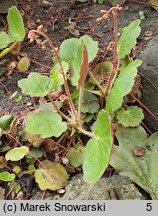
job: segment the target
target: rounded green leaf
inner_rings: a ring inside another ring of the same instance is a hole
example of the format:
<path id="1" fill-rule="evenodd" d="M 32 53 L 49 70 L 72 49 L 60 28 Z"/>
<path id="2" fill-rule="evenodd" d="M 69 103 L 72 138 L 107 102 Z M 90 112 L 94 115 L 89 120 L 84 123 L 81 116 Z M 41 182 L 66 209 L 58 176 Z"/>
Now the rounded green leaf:
<path id="1" fill-rule="evenodd" d="M 118 123 L 119 123 L 123 125 L 125 127 L 135 127 L 139 126 L 139 125 L 142 121 L 144 117 L 144 115 L 142 109 L 136 106 L 131 106 L 126 109 L 128 110 L 120 110 L 118 113 L 116 119 L 117 117 Z"/>
<path id="2" fill-rule="evenodd" d="M 54 79 L 53 80 L 53 82 L 52 89 L 54 90 L 58 90 L 64 83 L 64 81 L 62 73 L 60 71 L 60 65 L 58 62 L 52 69 L 50 76 L 50 78 Z M 64 62 L 61 62 L 64 72 L 65 76 L 69 68 L 69 66 L 66 62 L 62 61 Z"/>
<path id="3" fill-rule="evenodd" d="M 47 160 L 46 160 L 42 162 L 43 165 L 44 166 L 40 165 L 40 169 L 36 170 L 35 173 L 35 180 L 38 184 L 41 190 L 45 190 L 48 189 L 53 190 L 57 190 L 62 188 L 65 186 L 66 186 L 68 179 L 68 175 L 66 170 L 63 166 L 58 163 L 51 162 Z"/>
<path id="4" fill-rule="evenodd" d="M 80 167 L 78 166 L 82 165 L 83 161 L 83 152 L 84 148 L 82 146 L 82 149 L 77 149 L 73 147 L 71 147 L 67 153 L 66 156 L 68 159 L 70 163 L 70 165 L 72 165 L 74 167 Z"/>
<path id="5" fill-rule="evenodd" d="M 23 40 L 25 36 L 25 30 L 23 20 L 21 15 L 19 11 L 16 6 L 12 6 L 10 9 L 9 7 L 7 19 L 9 28 L 9 33 L 12 39 L 14 39 L 16 41 L 23 41 Z"/>
<path id="6" fill-rule="evenodd" d="M 12 173 L 11 175 L 9 172 L 5 171 L 4 172 L 0 172 L 0 180 L 7 182 L 11 181 L 15 179 L 15 174 Z"/>
<path id="7" fill-rule="evenodd" d="M 64 40 L 64 43 L 63 41 L 60 47 L 59 55 L 61 59 L 61 60 L 66 62 L 71 66 L 72 66 L 75 56 L 79 43 L 80 43 L 78 39 L 74 38 L 69 38 L 71 39 Z"/>
<path id="8" fill-rule="evenodd" d="M 83 35 L 85 36 L 82 36 L 79 40 L 85 44 L 88 52 L 88 61 L 89 63 L 95 58 L 97 54 L 99 49 L 98 45 L 98 41 L 94 41 L 92 38 L 87 35 Z"/>
<path id="9" fill-rule="evenodd" d="M 28 78 L 22 79 L 19 82 L 18 80 L 18 85 L 22 90 L 23 93 L 27 95 L 33 96 L 42 97 L 46 96 L 51 90 L 51 87 L 53 82 L 49 77 L 41 75 L 41 74 L 34 72 L 33 72 L 29 74 Z"/>
<path id="10" fill-rule="evenodd" d="M 62 122 L 62 119 L 59 114 L 54 112 L 48 111 L 49 112 L 39 111 L 38 113 L 32 114 L 28 114 L 25 119 L 26 123 L 26 131 L 33 134 L 37 134 L 41 135 L 42 138 L 51 137 L 53 136 L 58 137 L 64 132 L 65 132 L 67 128 L 67 124 L 64 122 Z"/>
<path id="11" fill-rule="evenodd" d="M 30 61 L 28 57 L 24 57 L 20 59 L 17 64 L 17 69 L 18 67 L 19 72 L 25 72 L 29 69 L 30 65 Z"/>
<path id="12" fill-rule="evenodd" d="M 14 148 L 10 150 L 6 153 L 5 157 L 7 161 L 9 160 L 14 161 L 18 161 L 22 159 L 23 157 L 29 153 L 29 148 L 25 146 L 20 147 Z"/>

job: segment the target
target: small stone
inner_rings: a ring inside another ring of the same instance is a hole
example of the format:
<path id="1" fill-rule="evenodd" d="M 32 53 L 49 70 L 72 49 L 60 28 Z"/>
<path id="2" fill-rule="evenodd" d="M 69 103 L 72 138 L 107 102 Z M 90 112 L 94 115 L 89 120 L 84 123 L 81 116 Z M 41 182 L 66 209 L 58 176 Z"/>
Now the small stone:
<path id="1" fill-rule="evenodd" d="M 64 157 L 62 159 L 62 163 L 65 165 L 67 165 L 69 162 L 68 158 Z"/>
<path id="2" fill-rule="evenodd" d="M 36 22 L 37 24 L 41 22 L 41 19 L 37 19 Z"/>
<path id="3" fill-rule="evenodd" d="M 43 6 L 46 7 L 53 6 L 53 4 L 47 1 L 42 1 Z"/>
<path id="4" fill-rule="evenodd" d="M 65 193 L 65 189 L 61 189 L 56 191 L 58 192 L 56 193 L 63 194 Z"/>
<path id="5" fill-rule="evenodd" d="M 17 200 L 22 200 L 24 197 L 24 195 L 22 191 L 20 191 L 17 195 Z"/>

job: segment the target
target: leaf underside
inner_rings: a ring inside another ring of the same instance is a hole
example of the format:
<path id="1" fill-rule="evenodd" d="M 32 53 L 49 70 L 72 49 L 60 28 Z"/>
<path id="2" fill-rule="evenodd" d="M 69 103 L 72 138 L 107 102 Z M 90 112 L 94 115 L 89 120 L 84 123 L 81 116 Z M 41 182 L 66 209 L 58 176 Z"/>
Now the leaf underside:
<path id="1" fill-rule="evenodd" d="M 140 126 L 136 128 L 126 128 L 119 126 L 116 131 L 116 137 L 119 143 L 119 146 L 114 145 L 113 147 L 112 154 L 110 162 L 110 165 L 114 167 L 119 174 L 128 177 L 135 183 L 145 190 L 151 195 L 152 199 L 158 199 L 158 171 L 157 167 L 158 161 L 158 132 L 156 132 L 149 137 L 149 139 L 144 129 Z"/>

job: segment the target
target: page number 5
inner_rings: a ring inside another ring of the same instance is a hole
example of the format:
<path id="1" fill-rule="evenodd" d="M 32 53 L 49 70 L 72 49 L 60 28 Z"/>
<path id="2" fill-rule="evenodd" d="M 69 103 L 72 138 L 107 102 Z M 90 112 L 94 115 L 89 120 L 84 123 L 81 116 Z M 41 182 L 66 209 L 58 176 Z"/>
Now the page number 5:
<path id="1" fill-rule="evenodd" d="M 151 211 L 152 209 L 152 203 L 147 203 L 146 208 L 147 211 Z"/>

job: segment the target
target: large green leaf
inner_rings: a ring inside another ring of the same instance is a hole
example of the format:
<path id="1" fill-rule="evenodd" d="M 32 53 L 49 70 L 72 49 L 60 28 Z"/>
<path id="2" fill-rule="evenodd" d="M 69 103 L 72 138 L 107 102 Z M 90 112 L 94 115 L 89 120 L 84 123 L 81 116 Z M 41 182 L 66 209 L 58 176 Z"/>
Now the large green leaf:
<path id="1" fill-rule="evenodd" d="M 1 33 L 0 31 L 0 49 L 6 48 L 10 42 L 8 34 L 6 32 L 2 31 Z"/>
<path id="2" fill-rule="evenodd" d="M 119 143 L 119 146 L 114 145 L 113 148 L 110 163 L 116 170 L 119 174 L 125 176 L 129 177 L 132 181 L 145 190 L 149 193 L 153 199 L 158 199 L 158 171 L 157 167 L 158 161 L 158 132 L 151 135 L 149 139 L 145 131 L 142 127 L 134 128 L 126 128 L 119 126 L 115 134 L 117 139 Z"/>
<path id="3" fill-rule="evenodd" d="M 63 41 L 60 47 L 59 55 L 62 60 L 63 61 L 67 62 L 70 66 L 72 66 L 74 59 L 78 46 L 80 42 L 79 40 L 75 38 L 71 38 L 71 39 L 64 40 L 64 43 Z"/>
<path id="4" fill-rule="evenodd" d="M 23 40 L 25 36 L 25 30 L 23 20 L 21 15 L 19 11 L 16 7 L 17 6 L 12 6 L 10 9 L 9 7 L 7 19 L 9 28 L 9 33 L 12 39 L 14 39 L 16 41 L 23 41 Z"/>
<path id="5" fill-rule="evenodd" d="M 39 111 L 39 112 L 32 114 L 29 113 L 26 117 L 25 119 L 26 125 L 26 131 L 32 134 L 37 134 L 41 135 L 42 138 L 50 137 L 52 136 L 59 137 L 62 133 L 66 131 L 67 128 L 67 124 L 64 122 L 62 122 L 62 119 L 59 114 L 54 112 L 48 111 L 47 112 L 43 111 Z"/>
<path id="6" fill-rule="evenodd" d="M 20 79 L 22 80 L 18 81 L 18 85 L 22 90 L 23 93 L 27 95 L 34 96 L 44 97 L 45 96 L 51 91 L 51 88 L 53 83 L 52 79 L 51 79 L 48 77 L 35 72 L 33 72 L 29 74 L 28 78 Z"/>
<path id="7" fill-rule="evenodd" d="M 139 126 L 139 125 L 142 121 L 144 117 L 144 115 L 142 109 L 136 106 L 131 106 L 126 109 L 128 110 L 121 110 L 118 112 L 116 117 L 118 121 L 118 123 L 122 124 L 125 127 L 135 127 Z"/>
<path id="8" fill-rule="evenodd" d="M 87 35 L 85 35 L 78 39 L 74 38 L 68 39 L 63 42 L 60 47 L 59 55 L 61 58 L 61 60 L 67 62 L 73 70 L 72 73 L 71 79 L 72 85 L 77 86 L 80 75 L 80 69 L 82 62 L 82 50 L 83 44 L 86 46 L 88 54 L 88 61 L 89 63 L 95 58 L 98 51 L 99 50 L 97 41 L 93 41 L 92 38 Z"/>
<path id="9" fill-rule="evenodd" d="M 38 184 L 41 190 L 45 190 L 48 189 L 53 190 L 57 190 L 62 188 L 67 185 L 68 175 L 66 169 L 61 165 L 58 163 L 51 162 L 47 160 L 43 161 L 42 160 L 43 167 L 41 164 L 39 169 L 35 171 L 35 180 Z"/>
<path id="10" fill-rule="evenodd" d="M 27 146 L 24 146 L 20 147 L 14 148 L 8 151 L 5 156 L 6 160 L 17 161 L 21 160 L 23 157 L 29 153 L 29 148 Z"/>
<path id="11" fill-rule="evenodd" d="M 119 58 L 123 58 L 130 53 L 131 49 L 135 47 L 136 43 L 136 40 L 139 35 L 141 30 L 140 26 L 139 26 L 141 21 L 138 19 L 137 19 L 133 21 L 126 27 L 125 27 L 122 29 L 122 33 L 120 37 L 118 42 L 118 46 L 117 49 Z"/>
<path id="12" fill-rule="evenodd" d="M 111 113 L 119 109 L 121 106 L 123 102 L 123 97 L 130 93 L 134 84 L 134 78 L 136 77 L 137 73 L 137 66 L 138 68 L 141 64 L 141 61 L 139 60 L 135 60 L 127 65 L 126 67 L 122 67 L 122 68 L 118 77 L 115 82 L 113 87 L 110 92 L 107 98 L 106 105 L 106 110 Z"/>
<path id="13" fill-rule="evenodd" d="M 64 83 L 64 81 L 62 73 L 60 71 L 60 65 L 58 62 L 52 69 L 50 76 L 53 80 L 53 82 L 52 89 L 54 90 L 58 90 Z M 67 63 L 63 61 L 64 62 L 61 62 L 63 69 L 63 70 L 66 76 L 67 70 L 68 72 L 69 67 L 68 63 Z"/>
<path id="14" fill-rule="evenodd" d="M 111 124 L 109 118 L 109 116 L 107 112 L 103 110 L 98 115 L 97 122 L 96 120 L 95 127 L 95 132 L 96 138 L 91 138 L 88 142 L 86 146 L 84 157 L 83 167 L 84 177 L 85 181 L 92 183 L 95 183 L 102 175 L 108 165 L 109 162 L 113 139 L 112 137 Z"/>
<path id="15" fill-rule="evenodd" d="M 11 175 L 9 172 L 5 171 L 4 172 L 0 172 L 0 180 L 5 181 L 6 182 L 11 181 L 15 179 L 15 174 L 12 173 Z"/>

